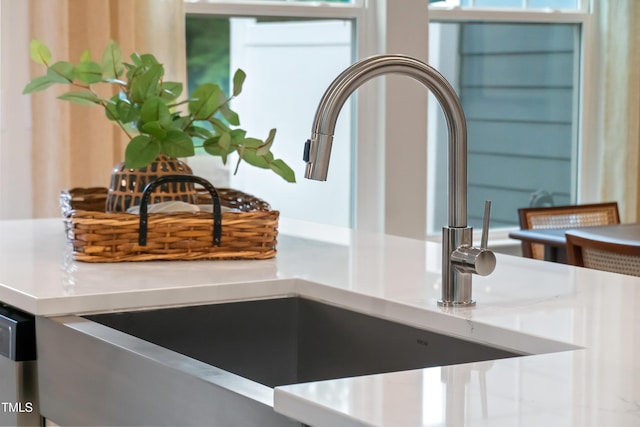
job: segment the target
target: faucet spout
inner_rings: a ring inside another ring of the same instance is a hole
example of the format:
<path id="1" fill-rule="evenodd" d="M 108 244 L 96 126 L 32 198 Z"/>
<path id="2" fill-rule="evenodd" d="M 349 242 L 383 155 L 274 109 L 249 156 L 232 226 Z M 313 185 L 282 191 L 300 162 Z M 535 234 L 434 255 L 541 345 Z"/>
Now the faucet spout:
<path id="1" fill-rule="evenodd" d="M 326 180 L 327 176 L 335 126 L 339 113 L 349 96 L 364 83 L 378 76 L 389 74 L 400 74 L 414 79 L 421 83 L 434 94 L 444 113 L 448 129 L 448 166 L 449 170 L 448 189 L 449 226 L 443 229 L 443 269 L 442 298 L 437 304 L 444 306 L 468 306 L 476 304 L 471 298 L 471 273 L 486 275 L 491 273 L 495 265 L 495 256 L 485 248 L 472 248 L 472 229 L 467 226 L 467 134 L 466 121 L 461 103 L 451 84 L 434 68 L 423 62 L 405 55 L 379 55 L 362 60 L 345 69 L 329 86 L 322 97 L 316 112 L 312 128 L 312 137 L 305 143 L 304 159 L 307 163 L 305 177 L 314 180 Z"/>
<path id="2" fill-rule="evenodd" d="M 326 180 L 336 122 L 343 105 L 353 92 L 366 82 L 378 76 L 389 74 L 398 74 L 410 77 L 420 82 L 432 92 L 443 109 L 448 129 L 449 187 L 449 227 L 467 227 L 467 197 L 466 193 L 467 177 L 467 135 L 466 122 L 461 104 L 457 95 L 450 83 L 434 68 L 414 58 L 403 55 L 378 55 L 363 60 L 352 65 L 341 73 L 326 90 L 318 106 L 312 127 L 312 136 L 309 143 L 305 177 L 314 180 Z"/>

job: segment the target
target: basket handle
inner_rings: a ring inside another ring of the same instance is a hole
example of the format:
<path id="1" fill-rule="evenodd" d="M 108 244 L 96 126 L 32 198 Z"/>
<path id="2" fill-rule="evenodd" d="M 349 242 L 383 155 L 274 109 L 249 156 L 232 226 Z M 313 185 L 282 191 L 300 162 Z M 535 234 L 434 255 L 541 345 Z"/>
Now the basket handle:
<path id="1" fill-rule="evenodd" d="M 139 246 L 146 246 L 148 222 L 148 204 L 153 190 L 160 185 L 169 182 L 190 182 L 198 184 L 205 188 L 210 194 L 212 198 L 214 228 L 212 237 L 214 246 L 220 246 L 221 236 L 221 223 L 222 219 L 221 214 L 220 201 L 216 190 L 211 183 L 201 177 L 190 175 L 183 175 L 176 174 L 172 175 L 164 175 L 152 181 L 145 186 L 141 199 L 139 214 L 140 215 L 139 236 Z"/>

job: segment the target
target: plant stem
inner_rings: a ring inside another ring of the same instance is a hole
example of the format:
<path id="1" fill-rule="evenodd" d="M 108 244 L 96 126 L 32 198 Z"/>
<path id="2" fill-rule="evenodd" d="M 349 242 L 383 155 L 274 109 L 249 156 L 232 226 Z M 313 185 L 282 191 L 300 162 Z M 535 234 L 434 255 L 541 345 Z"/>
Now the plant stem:
<path id="1" fill-rule="evenodd" d="M 169 108 L 174 108 L 187 103 L 191 101 L 188 99 L 187 99 L 180 102 L 174 104 L 170 104 L 166 106 Z"/>
<path id="2" fill-rule="evenodd" d="M 132 135 L 128 132 L 122 123 L 118 120 L 116 122 L 118 125 L 127 136 L 129 139 L 129 140 L 133 139 Z"/>
<path id="3" fill-rule="evenodd" d="M 217 106 L 213 113 L 209 116 L 202 120 L 204 120 L 205 121 L 211 119 L 218 111 L 223 105 L 228 104 L 231 100 L 235 98 L 235 96 L 232 96 L 229 98 L 224 102 Z M 185 131 L 192 125 L 195 120 L 194 118 L 191 118 L 189 122 L 184 126 L 182 130 Z M 185 101 L 188 102 L 188 101 L 189 100 Z"/>
<path id="4" fill-rule="evenodd" d="M 127 136 L 129 139 L 129 140 L 133 139 L 132 135 L 127 131 L 123 124 L 120 120 L 113 120 Z M 101 99 L 100 100 L 100 104 L 107 112 L 107 104 L 105 100 Z"/>
<path id="5" fill-rule="evenodd" d="M 87 90 L 97 97 L 100 101 L 100 105 L 107 111 L 107 101 L 99 97 L 98 95 L 92 88 L 89 84 L 85 85 L 74 82 L 71 82 L 72 86 L 75 86 Z M 118 126 L 127 136 L 130 140 L 134 137 L 127 131 L 123 124 L 120 120 L 114 120 Z"/>

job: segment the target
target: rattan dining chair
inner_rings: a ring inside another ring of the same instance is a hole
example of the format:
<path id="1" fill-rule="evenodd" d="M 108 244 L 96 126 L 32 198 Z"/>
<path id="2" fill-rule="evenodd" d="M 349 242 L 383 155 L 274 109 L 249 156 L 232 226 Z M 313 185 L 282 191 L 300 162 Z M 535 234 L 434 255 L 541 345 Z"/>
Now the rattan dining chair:
<path id="1" fill-rule="evenodd" d="M 579 230 L 572 230 L 566 233 L 567 243 L 567 256 L 569 264 L 584 267 L 618 273 L 636 276 L 640 276 L 640 242 L 633 244 L 626 242 L 618 242 L 613 239 L 603 240 L 597 240 L 587 237 L 589 233 L 584 233 Z"/>
<path id="2" fill-rule="evenodd" d="M 618 224 L 620 223 L 618 206 L 617 202 L 607 202 L 603 203 L 544 207 L 522 208 L 518 209 L 519 219 L 521 229 L 542 229 L 592 226 Z M 544 245 L 532 243 L 522 241 L 522 256 L 537 259 L 544 260 Z"/>

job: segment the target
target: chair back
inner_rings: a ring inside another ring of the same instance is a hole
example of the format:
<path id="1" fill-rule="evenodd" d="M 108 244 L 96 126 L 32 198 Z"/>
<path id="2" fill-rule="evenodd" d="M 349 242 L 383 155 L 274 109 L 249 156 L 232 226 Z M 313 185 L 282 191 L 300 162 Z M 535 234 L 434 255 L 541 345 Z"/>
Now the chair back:
<path id="1" fill-rule="evenodd" d="M 640 276 L 640 242 L 636 243 L 617 241 L 614 239 L 596 239 L 589 235 L 588 231 L 572 230 L 566 233 L 567 243 L 567 256 L 569 264 L 584 267 L 612 272 L 636 276 Z"/>
<path id="2" fill-rule="evenodd" d="M 604 203 L 545 207 L 522 208 L 518 209 L 519 221 L 521 229 L 540 229 L 595 226 L 604 225 L 619 224 L 620 222 L 618 206 L 617 202 L 606 202 Z M 534 244 L 522 241 L 522 252 L 524 257 L 539 259 L 544 259 L 544 246 L 540 244 Z"/>

